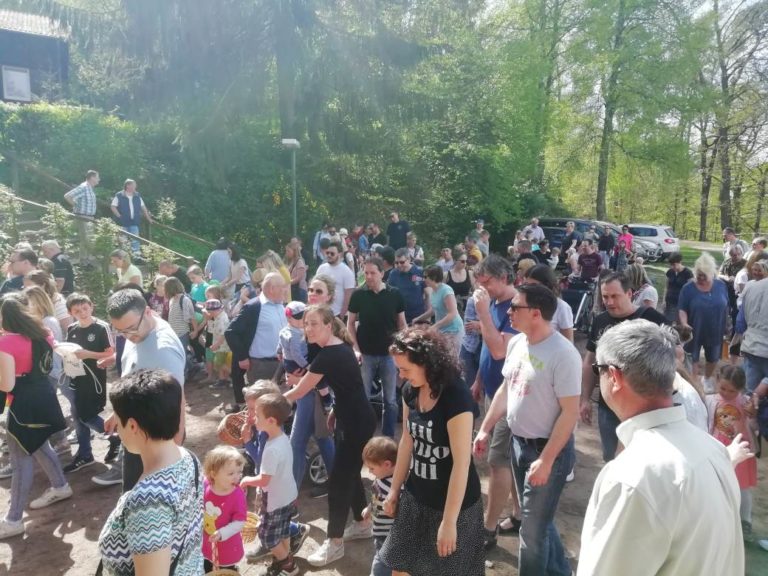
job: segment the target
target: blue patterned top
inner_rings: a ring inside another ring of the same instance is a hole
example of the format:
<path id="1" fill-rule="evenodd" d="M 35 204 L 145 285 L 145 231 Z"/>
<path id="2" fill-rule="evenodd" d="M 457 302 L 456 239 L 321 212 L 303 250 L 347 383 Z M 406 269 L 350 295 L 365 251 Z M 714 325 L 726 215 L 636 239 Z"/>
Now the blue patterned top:
<path id="1" fill-rule="evenodd" d="M 175 576 L 199 576 L 203 574 L 202 537 L 203 503 L 203 484 L 199 464 L 196 490 L 194 455 L 184 449 L 184 457 L 172 465 L 157 471 L 141 479 L 132 490 L 122 495 L 105 523 L 99 538 L 99 549 L 106 574 L 117 576 L 127 576 L 135 573 L 132 555 L 151 553 L 171 546 L 171 560 L 176 558 L 183 541 L 183 550 L 175 571 Z"/>
<path id="2" fill-rule="evenodd" d="M 76 215 L 95 216 L 97 208 L 96 196 L 92 187 L 85 181 L 78 186 L 65 194 L 65 198 L 74 202 L 73 211 Z"/>

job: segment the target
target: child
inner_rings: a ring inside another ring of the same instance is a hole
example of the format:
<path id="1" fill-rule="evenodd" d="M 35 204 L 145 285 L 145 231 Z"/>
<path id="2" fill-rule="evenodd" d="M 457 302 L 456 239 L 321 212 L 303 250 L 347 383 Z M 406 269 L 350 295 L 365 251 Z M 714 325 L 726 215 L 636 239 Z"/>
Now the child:
<path id="1" fill-rule="evenodd" d="M 288 325 L 281 329 L 279 336 L 279 342 L 277 350 L 277 357 L 281 359 L 286 373 L 293 373 L 298 370 L 304 369 L 308 364 L 307 357 L 308 351 L 304 333 L 303 317 L 306 305 L 299 301 L 291 301 L 285 308 Z M 316 389 L 319 395 L 325 412 L 329 413 L 332 409 L 333 401 L 328 384 L 323 380 L 317 385 Z"/>
<path id="2" fill-rule="evenodd" d="M 171 276 L 165 281 L 164 286 L 169 308 L 168 322 L 179 338 L 187 354 L 187 362 L 186 373 L 188 379 L 193 373 L 193 367 L 188 350 L 190 343 L 190 332 L 198 332 L 198 327 L 194 309 L 191 299 L 185 294 L 184 287 L 178 278 Z"/>
<path id="3" fill-rule="evenodd" d="M 212 341 L 210 349 L 213 354 L 213 370 L 218 376 L 218 380 L 209 386 L 215 388 L 221 389 L 229 386 L 229 364 L 231 353 L 225 338 L 224 334 L 229 325 L 229 319 L 223 308 L 222 302 L 217 299 L 210 299 L 205 302 L 205 309 L 208 314 L 208 329 L 212 336 Z"/>
<path id="4" fill-rule="evenodd" d="M 154 292 L 150 294 L 148 301 L 150 308 L 163 319 L 167 321 L 168 317 L 168 301 L 165 294 L 164 286 L 167 276 L 163 275 L 157 275 L 152 283 L 154 290 Z"/>
<path id="5" fill-rule="evenodd" d="M 628 258 L 629 255 L 627 249 L 626 244 L 624 240 L 620 240 L 616 249 L 615 260 L 615 269 L 617 272 L 621 272 L 625 270 L 629 265 Z"/>
<path id="6" fill-rule="evenodd" d="M 741 367 L 730 365 L 720 367 L 717 384 L 717 393 L 706 397 L 708 416 L 708 423 L 710 434 L 727 446 L 730 445 L 736 435 L 741 434 L 743 440 L 748 441 L 753 451 L 755 447 L 748 420 L 754 413 L 751 402 L 745 393 L 746 383 L 745 373 Z M 750 540 L 752 531 L 752 491 L 757 481 L 757 466 L 755 458 L 750 458 L 736 466 L 735 470 L 741 491 L 741 520 L 745 540 Z"/>
<path id="7" fill-rule="evenodd" d="M 551 255 L 548 260 L 548 264 L 553 271 L 557 266 L 559 262 L 561 250 L 559 247 L 553 247 L 551 250 Z"/>
<path id="8" fill-rule="evenodd" d="M 243 389 L 248 415 L 247 421 L 243 427 L 241 440 L 248 455 L 253 461 L 256 475 L 260 472 L 262 455 L 269 436 L 264 432 L 259 432 L 255 427 L 257 399 L 267 394 L 279 394 L 280 390 L 274 382 L 265 379 L 258 380 L 250 386 Z M 291 551 L 294 555 L 298 552 L 309 533 L 309 525 L 292 522 L 290 524 Z M 258 541 L 256 547 L 248 551 L 246 556 L 249 561 L 255 561 L 269 553 L 269 549 Z"/>
<path id="9" fill-rule="evenodd" d="M 198 266 L 194 265 L 187 270 L 187 276 L 191 283 L 189 294 L 191 298 L 195 312 L 195 318 L 198 324 L 197 329 L 190 334 L 190 342 L 194 355 L 195 361 L 201 363 L 205 361 L 205 352 L 206 346 L 200 342 L 201 325 L 204 319 L 202 314 L 207 300 L 205 293 L 208 285 L 205 281 L 203 270 Z"/>
<path id="10" fill-rule="evenodd" d="M 86 374 L 70 378 L 70 386 L 74 391 L 74 410 L 73 419 L 76 424 L 78 448 L 73 460 L 63 468 L 64 472 L 71 473 L 94 463 L 90 434 L 91 429 L 100 433 L 104 433 L 104 421 L 100 415 L 106 404 L 107 371 L 97 365 L 99 360 L 111 357 L 114 353 L 113 343 L 109 326 L 104 322 L 93 317 L 93 304 L 88 296 L 80 293 L 71 293 L 66 302 L 68 312 L 77 321 L 69 327 L 67 333 L 67 342 L 77 343 L 82 348 L 74 353 L 82 362 Z M 119 436 L 115 434 L 109 437 L 109 449 L 104 462 L 111 462 L 116 458 L 120 444 Z"/>
<path id="11" fill-rule="evenodd" d="M 374 539 L 375 553 L 371 568 L 371 576 L 388 576 L 393 572 L 379 557 L 379 552 L 390 530 L 394 520 L 383 513 L 383 504 L 390 492 L 397 454 L 398 446 L 392 438 L 385 436 L 379 436 L 369 439 L 363 450 L 363 462 L 375 479 L 372 485 L 372 502 L 363 512 L 363 519 L 373 518 L 372 533 Z"/>
<path id="12" fill-rule="evenodd" d="M 283 431 L 282 426 L 291 414 L 291 406 L 281 393 L 270 393 L 259 397 L 256 403 L 256 416 L 255 421 L 258 431 L 267 433 L 268 439 L 262 451 L 260 473 L 256 476 L 246 476 L 240 482 L 241 487 L 255 486 L 262 489 L 262 504 L 260 512 L 259 537 L 263 547 L 269 549 L 274 559 L 266 574 L 277 576 L 296 576 L 299 572 L 290 550 L 290 522 L 298 492 L 292 473 L 293 455 L 289 439 Z"/>
<path id="13" fill-rule="evenodd" d="M 216 447 L 206 455 L 203 466 L 204 474 L 204 524 L 202 548 L 203 552 L 205 573 L 213 571 L 213 546 L 217 546 L 217 558 L 219 568 L 237 570 L 236 566 L 244 556 L 243 542 L 241 532 L 247 517 L 247 507 L 245 493 L 239 485 L 245 460 L 235 447 L 221 445 Z"/>

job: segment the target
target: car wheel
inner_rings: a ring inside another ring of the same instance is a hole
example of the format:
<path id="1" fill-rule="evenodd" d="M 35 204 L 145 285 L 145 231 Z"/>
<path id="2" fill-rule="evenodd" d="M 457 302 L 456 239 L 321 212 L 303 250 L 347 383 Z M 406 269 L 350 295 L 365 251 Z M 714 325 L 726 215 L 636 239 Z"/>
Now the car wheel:
<path id="1" fill-rule="evenodd" d="M 310 481 L 315 486 L 320 486 L 326 484 L 328 480 L 328 476 L 323 459 L 319 451 L 315 450 L 307 454 L 307 465 Z"/>

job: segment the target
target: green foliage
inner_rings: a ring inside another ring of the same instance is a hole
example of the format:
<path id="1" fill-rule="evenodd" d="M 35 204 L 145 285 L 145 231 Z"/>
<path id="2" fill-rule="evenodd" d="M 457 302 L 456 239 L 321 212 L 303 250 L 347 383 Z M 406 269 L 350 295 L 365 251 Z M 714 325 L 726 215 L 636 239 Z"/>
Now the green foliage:
<path id="1" fill-rule="evenodd" d="M 60 204 L 50 202 L 46 202 L 46 213 L 40 219 L 46 230 L 48 238 L 57 240 L 63 252 L 69 252 L 74 245 L 75 227 L 75 223 L 70 212 Z"/>

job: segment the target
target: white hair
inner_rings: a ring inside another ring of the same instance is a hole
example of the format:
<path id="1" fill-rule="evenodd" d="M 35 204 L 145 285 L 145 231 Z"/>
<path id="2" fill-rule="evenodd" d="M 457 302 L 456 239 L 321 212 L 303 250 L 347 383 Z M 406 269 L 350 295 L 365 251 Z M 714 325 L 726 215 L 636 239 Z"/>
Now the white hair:
<path id="1" fill-rule="evenodd" d="M 693 271 L 695 275 L 700 273 L 706 275 L 711 280 L 717 275 L 717 266 L 713 257 L 707 252 L 702 252 L 695 262 Z"/>

